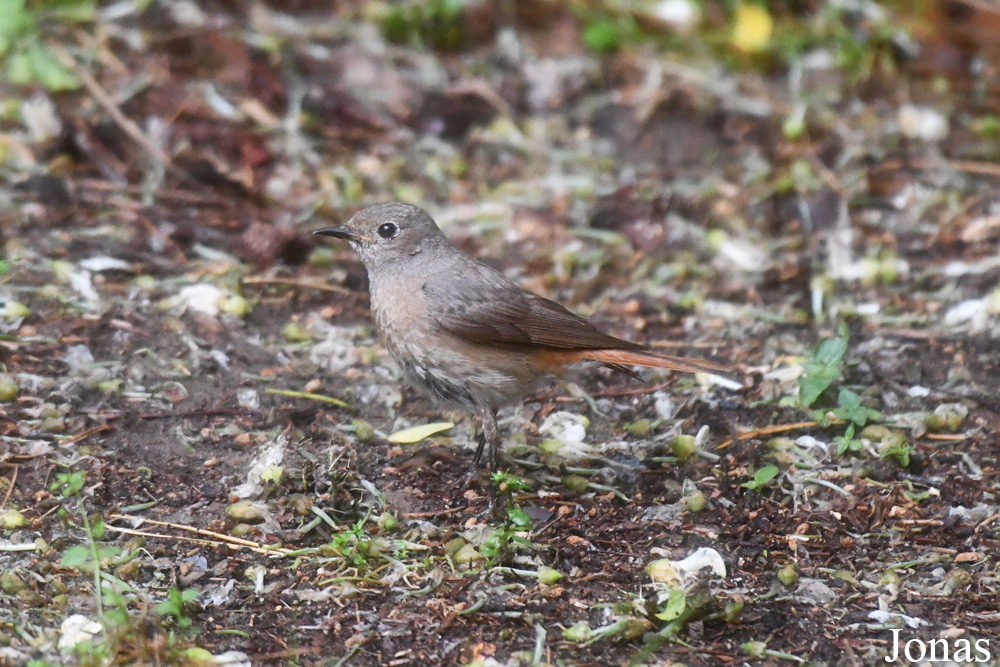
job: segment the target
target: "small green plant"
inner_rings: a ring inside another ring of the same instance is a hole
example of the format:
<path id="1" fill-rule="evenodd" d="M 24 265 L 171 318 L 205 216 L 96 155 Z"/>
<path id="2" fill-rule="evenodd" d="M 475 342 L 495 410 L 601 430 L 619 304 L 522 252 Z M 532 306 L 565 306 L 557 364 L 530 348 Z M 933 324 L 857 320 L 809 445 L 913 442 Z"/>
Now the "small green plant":
<path id="1" fill-rule="evenodd" d="M 841 323 L 838 337 L 820 341 L 810 358 L 803 363 L 804 373 L 799 380 L 799 389 L 798 402 L 801 407 L 810 408 L 828 388 L 835 382 L 843 378 L 840 366 L 848 350 L 849 336 L 846 325 Z"/>
<path id="2" fill-rule="evenodd" d="M 838 407 L 833 410 L 832 414 L 839 419 L 850 422 L 860 427 L 864 427 L 869 420 L 880 420 L 882 416 L 879 411 L 861 405 L 861 399 L 859 395 L 849 389 L 841 388 L 838 397 Z"/>
<path id="3" fill-rule="evenodd" d="M 839 456 L 847 452 L 855 452 L 861 450 L 863 446 L 863 442 L 855 437 L 856 428 L 865 426 L 868 421 L 881 419 L 881 413 L 861 405 L 861 400 L 859 395 L 849 389 L 841 388 L 838 397 L 838 407 L 830 412 L 837 418 L 849 422 L 844 434 L 834 439 L 837 445 L 837 452 Z"/>
<path id="4" fill-rule="evenodd" d="M 837 455 L 843 455 L 848 452 L 855 452 L 859 451 L 863 448 L 864 444 L 862 440 L 855 438 L 855 425 L 852 423 L 847 426 L 844 435 L 835 437 L 834 441 L 837 445 Z"/>
<path id="5" fill-rule="evenodd" d="M 57 91 L 75 89 L 81 85 L 75 73 L 64 65 L 51 47 L 43 40 L 42 35 L 48 33 L 48 26 L 53 23 L 80 23 L 92 21 L 95 15 L 96 3 L 91 0 L 0 0 L 0 57 L 9 80 L 15 84 L 39 83 L 49 89 Z"/>
<path id="6" fill-rule="evenodd" d="M 775 478 L 779 474 L 780 470 L 776 465 L 770 464 L 758 469 L 750 480 L 741 484 L 741 487 L 751 490 L 758 490 L 765 486 Z"/>
<path id="7" fill-rule="evenodd" d="M 119 547 L 98 544 L 105 534 L 105 525 L 101 515 L 89 516 L 80 493 L 85 484 L 86 476 L 83 471 L 73 471 L 66 473 L 58 473 L 55 480 L 50 486 L 50 492 L 58 495 L 62 505 L 59 510 L 60 516 L 64 519 L 68 518 L 67 506 L 70 500 L 75 499 L 81 523 L 87 538 L 87 543 L 70 547 L 63 553 L 62 566 L 73 567 L 91 576 L 93 580 L 96 605 L 99 617 L 103 615 L 102 579 L 106 578 L 103 572 L 103 566 L 122 553 Z"/>
<path id="8" fill-rule="evenodd" d="M 57 473 L 49 489 L 60 502 L 59 517 L 68 523 L 77 518 L 86 538 L 85 543 L 71 546 L 62 553 L 61 565 L 78 570 L 92 578 L 95 604 L 102 633 L 92 641 L 82 641 L 73 648 L 74 663 L 82 666 L 116 664 L 190 664 L 188 658 L 211 656 L 206 650 L 189 646 L 189 633 L 170 632 L 165 641 L 155 639 L 160 624 L 130 610 L 130 605 L 142 602 L 138 592 L 128 583 L 115 575 L 116 569 L 130 563 L 141 553 L 139 547 L 126 549 L 101 542 L 107 530 L 101 515 L 88 513 L 82 493 L 86 485 L 87 476 L 83 470 Z M 166 600 L 157 606 L 157 614 L 172 619 L 173 626 L 181 630 L 188 630 L 193 622 L 185 607 L 200 594 L 195 588 L 182 591 L 171 589 Z"/>
<path id="9" fill-rule="evenodd" d="M 533 546 L 530 541 L 518 535 L 519 532 L 529 531 L 533 529 L 533 522 L 526 512 L 518 507 L 508 506 L 505 520 L 502 526 L 491 533 L 479 549 L 488 562 L 490 566 L 504 561 L 509 554 L 513 545 L 519 545 L 527 547 Z"/>
<path id="10" fill-rule="evenodd" d="M 530 541 L 518 535 L 518 533 L 532 530 L 534 526 L 530 516 L 514 502 L 512 494 L 516 491 L 522 491 L 530 488 L 530 484 L 522 478 L 503 472 L 493 473 L 493 482 L 501 492 L 507 496 L 507 507 L 505 519 L 503 525 L 492 532 L 478 549 L 487 560 L 487 564 L 491 566 L 504 562 L 509 555 L 515 545 L 527 547 L 533 546 Z"/>
<path id="11" fill-rule="evenodd" d="M 158 615 L 172 618 L 177 627 L 185 629 L 191 626 L 192 620 L 186 609 L 186 605 L 194 601 L 199 597 L 200 593 L 197 589 L 190 588 L 182 591 L 172 587 L 169 591 L 167 599 L 157 605 L 156 610 Z"/>
<path id="12" fill-rule="evenodd" d="M 370 541 L 364 527 L 370 515 L 366 514 L 349 528 L 335 535 L 331 541 L 329 547 L 356 567 L 360 569 L 367 569 L 369 565 L 370 549 Z"/>
<path id="13" fill-rule="evenodd" d="M 868 424 L 883 419 L 879 411 L 863 405 L 860 394 L 845 387 L 840 387 L 835 408 L 811 410 L 813 419 L 823 425 L 847 422 L 843 434 L 834 438 L 838 455 L 863 451 L 867 442 L 876 444 L 875 449 L 881 458 L 894 460 L 903 467 L 908 466 L 912 449 L 901 434 L 880 426 Z M 809 359 L 803 364 L 805 372 L 799 380 L 798 406 L 809 410 L 838 381 L 843 378 L 841 365 L 848 349 L 849 338 L 846 326 L 842 323 L 837 337 L 821 341 Z M 859 436 L 858 429 L 864 429 Z"/>

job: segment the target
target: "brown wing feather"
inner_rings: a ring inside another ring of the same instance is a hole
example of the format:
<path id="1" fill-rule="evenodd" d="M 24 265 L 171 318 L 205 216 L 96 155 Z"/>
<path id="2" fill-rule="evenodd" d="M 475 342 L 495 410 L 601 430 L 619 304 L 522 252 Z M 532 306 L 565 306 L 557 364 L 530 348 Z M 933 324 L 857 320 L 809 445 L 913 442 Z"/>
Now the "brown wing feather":
<path id="1" fill-rule="evenodd" d="M 489 267 L 477 263 L 471 271 L 464 262 L 461 273 L 456 273 L 451 281 L 435 281 L 433 286 L 425 284 L 423 288 L 427 295 L 428 313 L 446 332 L 471 342 L 516 347 L 548 348 L 559 365 L 587 359 L 602 362 L 613 368 L 639 377 L 626 366 L 633 365 L 658 367 L 688 372 L 723 372 L 729 367 L 714 362 L 673 356 L 649 349 L 639 344 L 614 337 L 600 331 L 587 321 L 558 304 L 519 287 Z"/>
<path id="2" fill-rule="evenodd" d="M 445 287 L 447 293 L 433 293 L 434 288 L 426 284 L 424 289 L 428 294 L 429 315 L 446 331 L 469 341 L 501 345 L 541 347 L 559 349 L 642 349 L 640 345 L 613 337 L 600 331 L 588 322 L 556 303 L 514 285 L 488 267 L 483 266 L 479 276 L 469 276 Z"/>

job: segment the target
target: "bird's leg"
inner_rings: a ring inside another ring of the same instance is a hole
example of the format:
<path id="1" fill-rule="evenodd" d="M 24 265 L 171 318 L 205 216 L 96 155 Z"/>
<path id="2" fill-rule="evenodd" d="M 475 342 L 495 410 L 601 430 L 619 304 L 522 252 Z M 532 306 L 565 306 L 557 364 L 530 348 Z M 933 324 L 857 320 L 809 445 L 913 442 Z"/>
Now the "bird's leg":
<path id="1" fill-rule="evenodd" d="M 483 452 L 487 441 L 487 435 L 482 427 L 476 437 L 478 444 L 474 456 L 472 464 L 468 470 L 464 481 L 459 488 L 462 492 L 471 487 L 474 481 L 478 479 L 481 466 Z M 485 417 L 483 422 L 485 425 Z"/>
<path id="2" fill-rule="evenodd" d="M 488 459 L 489 491 L 489 500 L 487 514 L 492 514 L 496 505 L 496 490 L 493 476 L 497 469 L 497 459 L 500 442 L 500 435 L 495 410 L 490 407 L 482 407 L 480 411 L 482 421 L 484 438 L 483 443 L 488 443 L 489 447 Z M 477 463 L 483 447 L 482 442 L 476 458 Z"/>
<path id="3" fill-rule="evenodd" d="M 470 471 L 474 474 L 478 469 L 480 465 L 486 441 L 486 437 L 482 428 L 477 436 L 478 444 L 473 460 L 473 464 Z"/>

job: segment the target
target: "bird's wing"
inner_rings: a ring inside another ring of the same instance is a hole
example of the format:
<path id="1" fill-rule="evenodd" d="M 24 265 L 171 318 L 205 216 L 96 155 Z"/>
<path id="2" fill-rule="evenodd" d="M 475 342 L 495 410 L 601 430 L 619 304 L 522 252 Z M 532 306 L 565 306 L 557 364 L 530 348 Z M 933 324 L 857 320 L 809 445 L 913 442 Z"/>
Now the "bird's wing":
<path id="1" fill-rule="evenodd" d="M 429 314 L 446 332 L 472 342 L 502 345 L 539 347 L 557 350 L 614 349 L 641 349 L 638 344 L 616 338 L 601 332 L 588 322 L 558 304 L 519 287 L 484 265 L 476 265 L 465 275 L 459 276 L 453 281 L 436 282 L 434 286 L 425 284 Z"/>

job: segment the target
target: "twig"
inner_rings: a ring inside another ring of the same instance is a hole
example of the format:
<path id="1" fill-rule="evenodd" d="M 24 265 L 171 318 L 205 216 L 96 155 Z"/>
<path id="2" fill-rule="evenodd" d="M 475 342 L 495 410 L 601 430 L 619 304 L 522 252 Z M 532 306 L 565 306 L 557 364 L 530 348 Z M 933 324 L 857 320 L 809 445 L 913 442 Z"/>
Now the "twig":
<path id="1" fill-rule="evenodd" d="M 963 434 L 947 434 L 929 433 L 922 436 L 929 440 L 940 441 L 959 442 L 968 439 L 968 436 Z"/>
<path id="2" fill-rule="evenodd" d="M 261 550 L 267 553 L 276 553 L 284 555 L 292 550 L 282 547 L 269 547 L 256 542 L 186 525 L 160 521 L 139 516 L 124 514 L 114 514 L 107 517 L 112 520 L 128 520 L 139 521 L 159 526 L 168 527 L 210 537 L 232 544 Z"/>
<path id="3" fill-rule="evenodd" d="M 291 648 L 281 651 L 264 654 L 255 655 L 253 660 L 258 661 L 275 660 L 283 658 L 293 658 L 297 656 L 308 654 L 316 654 L 324 649 L 319 646 L 309 646 L 307 647 Z"/>
<path id="4" fill-rule="evenodd" d="M 151 156 L 155 160 L 175 173 L 185 176 L 172 162 L 169 156 L 153 143 L 139 127 L 121 111 L 117 103 L 100 85 L 87 69 L 80 66 L 72 56 L 63 48 L 56 45 L 52 45 L 55 52 L 62 63 L 76 74 L 89 93 L 129 137 Z"/>
<path id="5" fill-rule="evenodd" d="M 928 170 L 947 166 L 958 171 L 988 176 L 1000 177 L 1000 165 L 994 163 L 965 160 L 947 160 L 940 162 L 917 158 L 904 160 L 896 159 L 885 161 L 879 167 L 885 169 L 911 168 L 923 170 Z"/>
<path id="6" fill-rule="evenodd" d="M 13 469 L 13 474 L 11 478 L 9 487 L 4 497 L 2 502 L 0 502 L 0 510 L 2 510 L 6 505 L 13 492 L 18 476 L 19 468 L 19 464 L 10 464 Z"/>
<path id="7" fill-rule="evenodd" d="M 157 192 L 156 197 L 161 200 L 170 200 L 195 205 L 224 207 L 228 205 L 226 201 L 218 197 L 201 195 L 180 190 L 162 189 Z M 74 185 L 80 188 L 105 192 L 111 192 L 115 194 L 124 194 L 138 195 L 142 194 L 140 186 L 125 185 L 98 180 L 85 178 L 74 181 Z"/>
<path id="8" fill-rule="evenodd" d="M 468 507 L 457 507 L 446 509 L 420 512 L 402 513 L 399 515 L 403 518 L 424 518 L 450 514 L 466 511 Z"/>
<path id="9" fill-rule="evenodd" d="M 180 418 L 180 417 L 199 416 L 226 415 L 242 414 L 242 410 L 237 408 L 208 408 L 206 409 L 199 409 L 177 412 L 141 413 L 138 418 L 145 419 Z"/>
<path id="10" fill-rule="evenodd" d="M 642 395 L 656 392 L 670 386 L 671 382 L 664 382 L 656 385 L 644 387 L 638 389 L 628 390 L 609 390 L 600 392 L 596 392 L 590 395 L 595 398 L 608 397 L 606 398 L 624 397 Z"/>
<path id="11" fill-rule="evenodd" d="M 327 403 L 344 408 L 350 407 L 347 403 L 339 399 L 319 394 L 308 392 L 302 392 L 290 390 L 274 389 L 265 389 L 264 393 L 280 395 L 295 398 L 300 398 L 318 401 Z"/>
<path id="12" fill-rule="evenodd" d="M 796 423 L 781 425 L 776 425 L 767 427 L 742 434 L 719 445 L 718 449 L 724 449 L 729 447 L 738 441 L 756 438 L 766 435 L 770 435 L 778 433 L 783 433 L 796 430 L 815 427 L 821 424 L 816 421 L 805 421 Z M 843 420 L 830 420 L 828 425 L 835 425 L 844 423 Z"/>
<path id="13" fill-rule="evenodd" d="M 66 440 L 59 441 L 58 444 L 62 446 L 77 443 L 95 434 L 110 430 L 114 430 L 114 426 L 107 424 L 103 424 L 84 431 Z"/>
<path id="14" fill-rule="evenodd" d="M 211 546 L 215 547 L 224 546 L 228 544 L 222 541 L 163 534 L 137 530 L 109 524 L 106 528 L 112 531 L 130 535 L 165 539 L 169 540 L 185 542 L 191 542 L 203 546 Z M 249 548 L 243 545 L 229 544 L 228 545 L 234 548 L 240 547 Z"/>
<path id="15" fill-rule="evenodd" d="M 320 290 L 342 294 L 351 294 L 352 291 L 338 285 L 333 285 L 317 281 L 276 278 L 258 277 L 251 276 L 243 279 L 242 282 L 245 285 L 285 285 L 310 289 Z"/>

